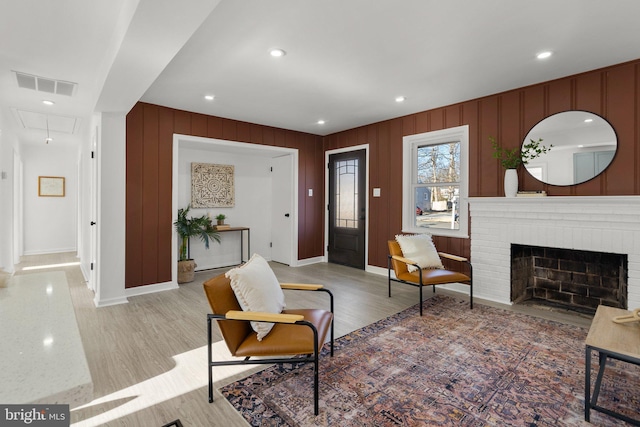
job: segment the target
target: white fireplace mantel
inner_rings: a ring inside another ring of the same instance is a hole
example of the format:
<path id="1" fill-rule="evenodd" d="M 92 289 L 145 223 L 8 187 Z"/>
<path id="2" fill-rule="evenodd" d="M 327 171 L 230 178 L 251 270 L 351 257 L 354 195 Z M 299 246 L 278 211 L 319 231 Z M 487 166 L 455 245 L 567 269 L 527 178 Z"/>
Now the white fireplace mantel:
<path id="1" fill-rule="evenodd" d="M 547 197 L 469 197 L 469 205 L 471 220 L 471 260 L 474 270 L 474 296 L 506 304 L 511 304 L 511 286 L 510 282 L 511 268 L 511 244 L 517 244 L 624 254 L 628 255 L 628 308 L 640 308 L 640 196 L 551 196 Z"/>

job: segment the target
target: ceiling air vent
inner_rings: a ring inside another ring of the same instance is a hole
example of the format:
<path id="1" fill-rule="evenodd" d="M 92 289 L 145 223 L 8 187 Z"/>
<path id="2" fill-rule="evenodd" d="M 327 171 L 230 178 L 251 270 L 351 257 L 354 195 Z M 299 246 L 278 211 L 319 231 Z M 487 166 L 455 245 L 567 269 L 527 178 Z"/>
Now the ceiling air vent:
<path id="1" fill-rule="evenodd" d="M 14 71 L 16 75 L 18 86 L 22 88 L 30 89 L 48 93 L 69 96 L 73 96 L 77 83 L 52 79 Z"/>
<path id="2" fill-rule="evenodd" d="M 59 81 L 57 81 L 56 89 L 56 93 L 61 95 L 72 96 L 76 85 L 75 83 Z"/>
<path id="3" fill-rule="evenodd" d="M 19 87 L 24 88 L 36 90 L 36 81 L 35 76 L 33 76 L 16 72 L 16 75 Z"/>

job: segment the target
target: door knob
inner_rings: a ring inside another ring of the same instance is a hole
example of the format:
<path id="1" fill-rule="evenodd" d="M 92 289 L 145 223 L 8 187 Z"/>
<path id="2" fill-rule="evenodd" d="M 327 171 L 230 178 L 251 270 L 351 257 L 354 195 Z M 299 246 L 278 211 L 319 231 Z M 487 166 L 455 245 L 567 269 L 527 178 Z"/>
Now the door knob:
<path id="1" fill-rule="evenodd" d="M 287 213 L 283 216 L 288 217 L 291 215 L 288 213 Z"/>

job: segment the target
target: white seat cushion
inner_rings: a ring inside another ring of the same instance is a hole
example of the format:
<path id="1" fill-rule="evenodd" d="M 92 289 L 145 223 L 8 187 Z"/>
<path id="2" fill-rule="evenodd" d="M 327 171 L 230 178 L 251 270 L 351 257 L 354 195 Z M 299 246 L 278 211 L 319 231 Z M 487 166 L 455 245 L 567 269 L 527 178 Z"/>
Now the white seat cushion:
<path id="1" fill-rule="evenodd" d="M 418 264 L 422 269 L 431 268 L 444 268 L 431 237 L 429 234 L 417 234 L 413 235 L 396 235 L 396 239 L 403 253 L 403 257 L 410 259 Z M 417 271 L 417 268 L 409 264 L 408 267 L 409 272 Z"/>
<path id="2" fill-rule="evenodd" d="M 254 254 L 248 262 L 241 266 L 228 271 L 225 276 L 230 279 L 232 288 L 237 299 L 243 311 L 276 313 L 280 313 L 285 308 L 285 299 L 284 294 L 274 273 L 265 259 L 258 254 Z M 274 323 L 258 322 L 251 322 L 251 326 L 257 334 L 257 338 L 260 342 L 273 328 Z"/>

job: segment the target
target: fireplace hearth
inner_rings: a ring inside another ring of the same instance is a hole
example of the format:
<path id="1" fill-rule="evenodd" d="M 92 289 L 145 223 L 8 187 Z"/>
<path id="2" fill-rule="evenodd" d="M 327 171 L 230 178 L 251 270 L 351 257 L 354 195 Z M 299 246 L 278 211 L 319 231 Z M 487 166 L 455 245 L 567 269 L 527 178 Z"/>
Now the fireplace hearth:
<path id="1" fill-rule="evenodd" d="M 620 308 L 627 308 L 627 281 L 628 261 L 626 255 L 589 251 L 511 244 L 511 299 L 514 304 L 533 300 L 537 303 L 552 305 L 594 314 L 599 304 Z"/>
<path id="2" fill-rule="evenodd" d="M 547 277 L 536 280 L 545 286 L 551 286 L 550 281 L 560 282 L 561 290 L 545 289 L 546 295 L 552 294 L 558 300 L 570 298 L 554 292 L 571 289 L 577 290 L 571 298 L 591 308 L 596 302 L 632 310 L 640 307 L 640 243 L 639 196 L 550 196 L 537 198 L 473 197 L 469 200 L 471 222 L 471 260 L 474 271 L 474 297 L 481 298 L 506 304 L 513 304 L 511 282 L 511 245 L 518 245 L 613 254 L 623 254 L 626 258 L 626 292 L 620 291 L 619 295 L 608 291 L 609 278 L 604 279 L 605 286 L 583 289 L 584 284 L 596 280 L 591 274 L 572 269 L 551 268 L 546 271 Z M 578 281 L 566 281 L 567 274 L 565 270 L 571 270 L 570 276 Z M 568 259 L 563 264 L 569 264 L 574 261 Z M 537 296 L 543 290 L 535 290 Z"/>

